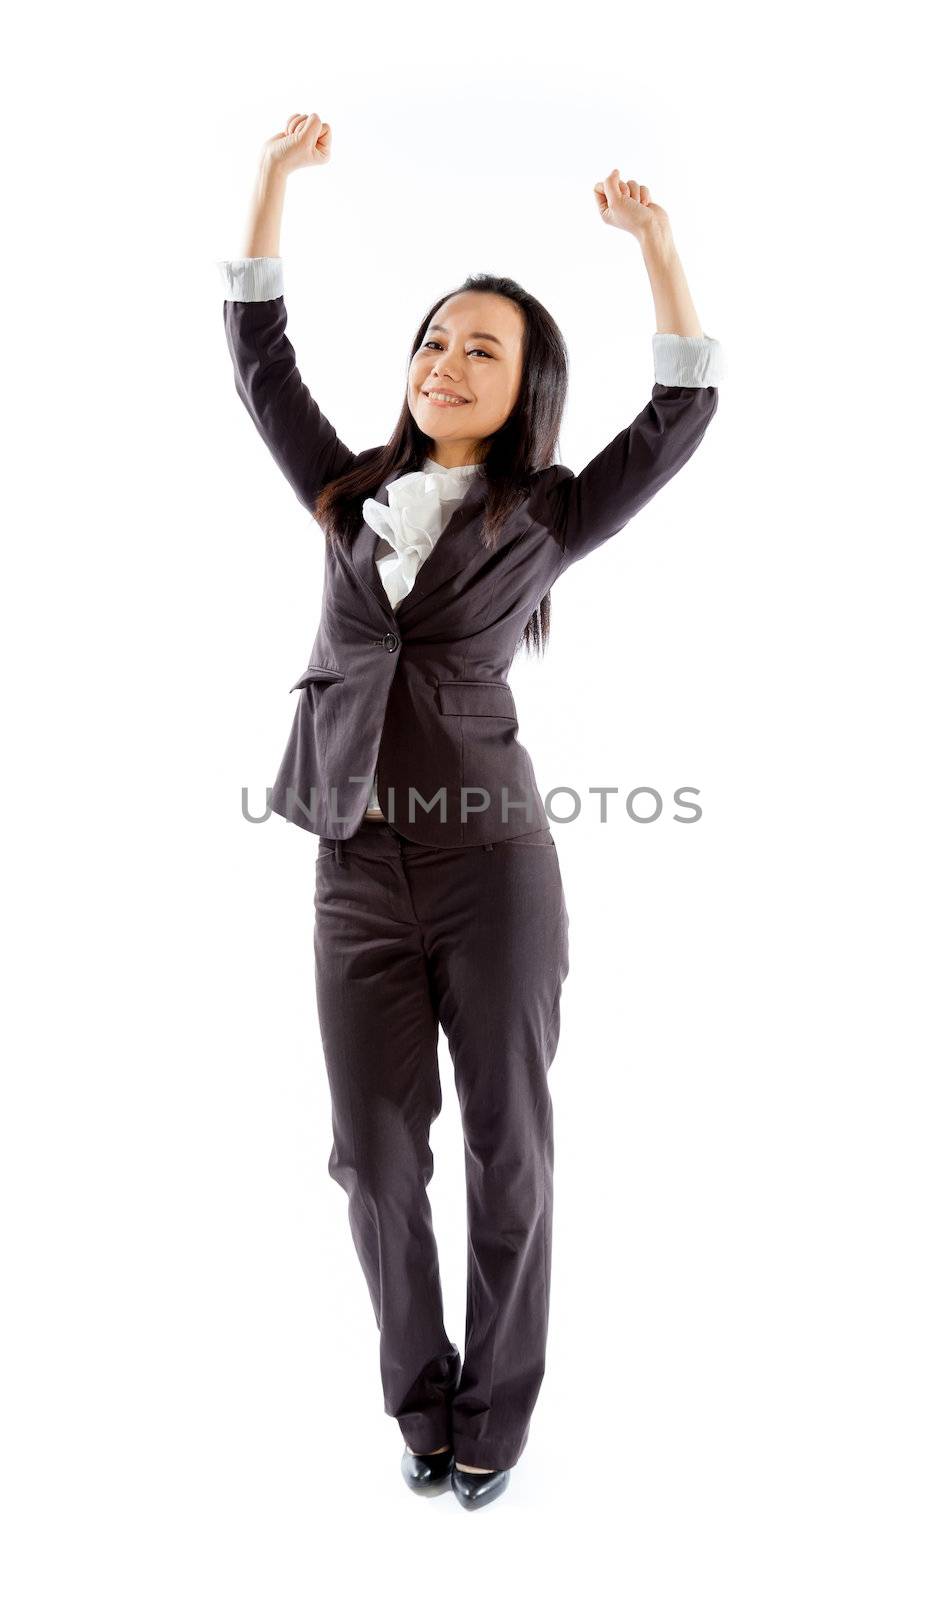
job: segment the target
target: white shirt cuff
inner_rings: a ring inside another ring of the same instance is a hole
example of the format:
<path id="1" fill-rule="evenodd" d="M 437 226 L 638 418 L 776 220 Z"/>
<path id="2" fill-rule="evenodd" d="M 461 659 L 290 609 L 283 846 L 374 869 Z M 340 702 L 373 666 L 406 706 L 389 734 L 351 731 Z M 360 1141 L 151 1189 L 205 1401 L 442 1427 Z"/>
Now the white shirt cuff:
<path id="1" fill-rule="evenodd" d="M 240 302 L 267 301 L 283 296 L 284 292 L 282 257 L 237 258 L 215 262 L 225 282 L 225 299 Z"/>
<path id="2" fill-rule="evenodd" d="M 722 349 L 719 341 L 704 334 L 697 336 L 684 336 L 673 333 L 654 333 L 653 338 L 653 351 L 656 382 L 675 387 L 718 387 L 725 370 Z"/>

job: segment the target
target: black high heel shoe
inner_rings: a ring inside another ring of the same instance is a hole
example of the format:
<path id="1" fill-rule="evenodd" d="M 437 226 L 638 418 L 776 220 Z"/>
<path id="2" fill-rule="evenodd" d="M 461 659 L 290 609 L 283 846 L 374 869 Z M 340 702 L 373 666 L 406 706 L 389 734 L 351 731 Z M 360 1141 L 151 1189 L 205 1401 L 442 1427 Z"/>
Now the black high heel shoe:
<path id="1" fill-rule="evenodd" d="M 480 1472 L 465 1472 L 453 1464 L 451 1474 L 451 1484 L 459 1503 L 467 1509 L 475 1509 L 487 1504 L 505 1491 L 510 1478 L 510 1468 Z"/>
<path id="2" fill-rule="evenodd" d="M 452 1470 L 454 1457 L 453 1446 L 442 1452 L 430 1454 L 418 1454 L 411 1451 L 407 1445 L 404 1450 L 401 1465 L 402 1474 L 409 1487 L 417 1492 L 425 1494 L 440 1493 L 448 1488 Z"/>

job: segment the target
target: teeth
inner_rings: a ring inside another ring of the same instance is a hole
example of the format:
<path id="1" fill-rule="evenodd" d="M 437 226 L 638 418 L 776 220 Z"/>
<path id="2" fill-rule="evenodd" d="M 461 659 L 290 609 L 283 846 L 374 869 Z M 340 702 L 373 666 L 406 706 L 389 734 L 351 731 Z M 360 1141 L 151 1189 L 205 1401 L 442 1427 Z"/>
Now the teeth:
<path id="1" fill-rule="evenodd" d="M 458 405 L 466 403 L 462 398 L 446 395 L 438 391 L 428 391 L 427 397 L 438 403 L 453 405 Z"/>

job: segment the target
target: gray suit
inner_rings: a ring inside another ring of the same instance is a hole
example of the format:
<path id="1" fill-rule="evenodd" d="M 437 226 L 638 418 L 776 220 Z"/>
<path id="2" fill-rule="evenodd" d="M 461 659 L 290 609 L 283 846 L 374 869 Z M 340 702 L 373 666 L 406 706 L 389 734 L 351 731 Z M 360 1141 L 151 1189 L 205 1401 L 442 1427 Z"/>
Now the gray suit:
<path id="1" fill-rule="evenodd" d="M 530 494 L 508 520 L 495 553 L 486 552 L 478 536 L 486 486 L 479 472 L 394 614 L 376 568 L 378 537 L 363 519 L 348 551 L 327 540 L 321 617 L 307 668 L 292 686 L 297 698 L 289 740 L 271 792 L 272 810 L 316 834 L 345 841 L 355 834 L 366 809 L 374 769 L 382 812 L 404 837 L 427 845 L 481 844 L 519 835 L 548 824 L 529 754 L 520 741 L 509 670 L 530 614 L 567 568 L 612 537 L 674 476 L 696 450 L 718 406 L 717 387 L 655 384 L 647 407 L 578 474 L 556 463 L 535 473 Z M 356 455 L 340 439 L 303 383 L 287 333 L 283 295 L 266 301 L 225 300 L 224 323 L 238 392 L 270 452 L 307 510 L 326 483 L 378 453 L 375 448 Z M 374 498 L 388 504 L 387 483 Z"/>
<path id="2" fill-rule="evenodd" d="M 413 1450 L 427 1453 L 451 1441 L 458 1461 L 480 1468 L 512 1467 L 524 1449 L 545 1366 L 550 1291 L 553 1181 L 552 1105 L 547 1077 L 559 1041 L 561 988 L 569 970 L 568 917 L 557 853 L 526 749 L 520 744 L 508 670 L 531 612 L 568 566 L 604 543 L 674 475 L 696 449 L 718 405 L 708 340 L 686 341 L 688 353 L 657 335 L 657 374 L 690 381 L 655 382 L 650 403 L 579 475 L 557 464 L 540 470 L 491 554 L 478 538 L 486 482 L 478 472 L 394 614 L 376 567 L 378 535 L 363 521 L 348 551 L 327 542 L 322 613 L 308 668 L 293 687 L 298 697 L 289 743 L 272 793 L 273 809 L 321 837 L 316 865 L 314 975 L 334 1127 L 328 1172 L 347 1193 L 350 1225 L 379 1330 L 384 1404 Z M 320 488 L 361 460 L 339 439 L 298 376 L 282 296 L 225 302 L 225 326 L 239 393 L 269 450 L 309 512 Z M 464 1130 L 469 1234 L 464 1362 L 444 1326 L 438 1259 L 426 1189 L 434 1168 L 429 1129 L 441 1106 L 437 1048 L 440 1024 L 450 1047 Z M 238 264 L 253 286 L 278 287 L 277 258 Z M 363 821 L 374 766 L 384 821 Z M 414 800 L 432 801 L 441 789 L 448 809 L 423 810 Z"/>

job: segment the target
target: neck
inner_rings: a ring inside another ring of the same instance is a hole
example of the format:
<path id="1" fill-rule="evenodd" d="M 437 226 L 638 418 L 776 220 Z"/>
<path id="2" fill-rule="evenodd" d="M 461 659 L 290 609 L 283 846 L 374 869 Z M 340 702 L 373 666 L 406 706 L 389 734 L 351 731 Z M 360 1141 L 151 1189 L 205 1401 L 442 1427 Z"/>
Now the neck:
<path id="1" fill-rule="evenodd" d="M 471 445 L 446 444 L 438 443 L 428 453 L 428 459 L 446 468 L 455 468 L 480 464 Z"/>

